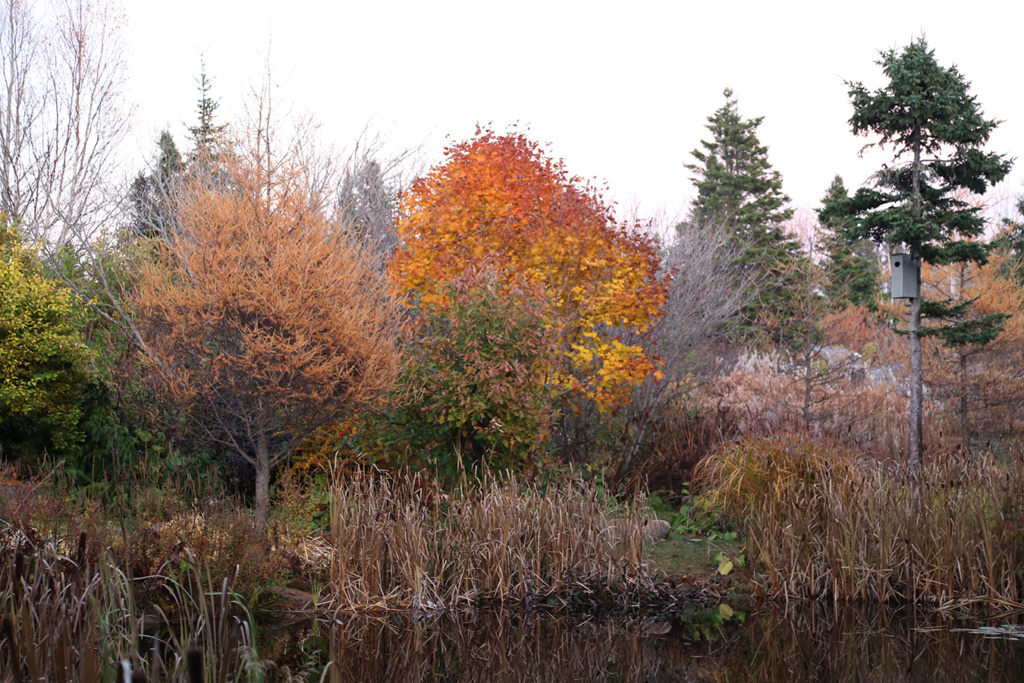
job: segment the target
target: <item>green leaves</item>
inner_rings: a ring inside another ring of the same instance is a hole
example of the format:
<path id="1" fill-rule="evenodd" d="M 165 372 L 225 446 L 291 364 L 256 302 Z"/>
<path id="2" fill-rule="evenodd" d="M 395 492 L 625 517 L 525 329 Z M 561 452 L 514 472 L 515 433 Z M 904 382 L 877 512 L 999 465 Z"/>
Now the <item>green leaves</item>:
<path id="1" fill-rule="evenodd" d="M 955 66 L 945 68 L 938 63 L 922 37 L 901 50 L 884 51 L 880 62 L 889 84 L 871 93 L 861 83 L 849 83 L 854 113 L 850 120 L 853 132 L 860 135 L 874 134 L 894 152 L 893 162 L 874 174 L 873 186 L 859 189 L 852 198 L 839 193 L 828 202 L 820 217 L 838 223 L 849 240 L 871 237 L 878 244 L 903 245 L 926 264 L 941 265 L 970 262 L 985 264 L 990 247 L 978 240 L 986 227 L 980 205 L 968 202 L 966 193 L 981 194 L 1008 174 L 1012 162 L 1004 156 L 982 150 L 997 122 L 984 118 L 967 82 Z M 985 344 L 995 339 L 1005 322 L 1005 316 L 991 315 L 978 320 L 962 320 L 969 302 L 955 306 L 948 302 L 922 302 L 921 316 L 948 324 L 923 331 L 922 336 L 941 337 L 948 345 Z"/>
<path id="2" fill-rule="evenodd" d="M 85 367 L 90 355 L 79 332 L 79 313 L 69 292 L 43 272 L 34 252 L 23 245 L 13 236 L 0 242 L 0 426 L 0 438 L 9 442 L 37 442 L 41 448 L 66 449 L 82 440 L 79 424 L 82 416 L 81 402 L 90 382 Z"/>
<path id="3" fill-rule="evenodd" d="M 407 359 L 401 374 L 394 407 L 388 418 L 391 443 L 417 455 L 426 450 L 427 462 L 421 462 L 449 476 L 485 462 L 498 469 L 530 467 L 542 454 L 552 416 L 554 397 L 547 382 L 548 374 L 559 362 L 557 349 L 539 301 L 522 287 L 506 291 L 494 273 L 475 272 L 454 282 L 445 293 L 448 307 L 422 309 L 407 348 Z"/>

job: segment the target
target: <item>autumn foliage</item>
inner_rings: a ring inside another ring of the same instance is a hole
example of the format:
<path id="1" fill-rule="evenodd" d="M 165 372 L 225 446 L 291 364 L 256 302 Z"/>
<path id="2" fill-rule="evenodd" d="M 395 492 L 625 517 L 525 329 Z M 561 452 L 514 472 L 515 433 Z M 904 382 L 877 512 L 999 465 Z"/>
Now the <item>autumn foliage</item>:
<path id="1" fill-rule="evenodd" d="M 544 317 L 572 371 L 556 373 L 553 384 L 593 399 L 602 409 L 614 408 L 627 398 L 629 389 L 656 371 L 658 362 L 638 344 L 623 342 L 615 331 L 622 328 L 643 332 L 655 321 L 665 300 L 666 286 L 657 278 L 658 258 L 652 239 L 617 223 L 597 190 L 568 174 L 562 162 L 547 157 L 540 146 L 519 133 L 499 135 L 485 128 L 468 141 L 452 144 L 445 151 L 446 161 L 415 181 L 402 200 L 398 228 L 404 241 L 390 265 L 390 273 L 400 290 L 425 308 L 445 308 L 449 303 L 449 285 L 469 268 L 483 266 L 503 274 L 509 288 L 520 278 L 541 290 Z"/>
<path id="2" fill-rule="evenodd" d="M 1010 314 L 1000 334 L 989 344 L 966 344 L 950 347 L 926 339 L 925 381 L 939 400 L 944 402 L 956 416 L 963 447 L 970 450 L 972 439 L 1004 438 L 1019 433 L 1023 425 L 1019 408 L 1024 398 L 1024 381 L 1019 370 L 1024 364 L 1024 287 L 1014 276 L 1010 267 L 1011 253 L 996 250 L 984 267 L 973 263 L 925 267 L 922 274 L 922 286 L 929 296 L 965 306 L 964 320 L 968 322 L 993 314 Z"/>
<path id="3" fill-rule="evenodd" d="M 185 180 L 171 199 L 173 227 L 140 269 L 137 288 L 130 295 L 149 360 L 150 376 L 162 396 L 176 404 L 212 437 L 255 466 L 257 517 L 266 521 L 269 470 L 288 456 L 294 446 L 313 430 L 388 389 L 396 373 L 396 311 L 383 280 L 363 258 L 359 248 L 339 235 L 318 196 L 309 192 L 311 167 L 295 152 L 276 159 L 255 137 L 209 175 L 197 174 Z"/>

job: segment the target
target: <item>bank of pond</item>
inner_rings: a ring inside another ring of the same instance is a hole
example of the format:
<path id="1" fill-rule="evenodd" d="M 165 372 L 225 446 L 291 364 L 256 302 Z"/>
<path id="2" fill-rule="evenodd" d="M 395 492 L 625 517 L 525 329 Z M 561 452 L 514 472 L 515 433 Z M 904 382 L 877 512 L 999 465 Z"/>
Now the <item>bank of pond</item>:
<path id="1" fill-rule="evenodd" d="M 331 488 L 323 525 L 314 533 L 278 517 L 269 528 L 254 528 L 244 510 L 195 497 L 186 506 L 179 491 L 139 492 L 131 514 L 119 518 L 93 505 L 68 514 L 69 501 L 49 491 L 5 498 L 0 531 L 0 660 L 3 681 L 74 680 L 207 681 L 542 680 L 1014 680 L 1021 659 L 1024 534 L 1018 525 L 1024 500 L 1024 466 L 1018 458 L 949 458 L 912 472 L 900 464 L 859 461 L 824 446 L 772 439 L 739 443 L 705 462 L 697 472 L 700 496 L 653 504 L 640 490 L 617 498 L 597 483 L 570 477 L 541 482 L 502 476 L 446 488 L 418 476 L 357 473 Z M 672 536 L 657 541 L 651 530 L 663 526 Z"/>

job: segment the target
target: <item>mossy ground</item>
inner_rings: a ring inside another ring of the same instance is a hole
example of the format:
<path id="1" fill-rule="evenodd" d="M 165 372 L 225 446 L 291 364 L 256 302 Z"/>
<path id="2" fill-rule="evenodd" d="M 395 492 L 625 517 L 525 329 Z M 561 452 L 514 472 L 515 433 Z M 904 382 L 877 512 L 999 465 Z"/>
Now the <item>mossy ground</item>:
<path id="1" fill-rule="evenodd" d="M 751 600 L 753 589 L 743 555 L 743 543 L 738 540 L 728 540 L 699 535 L 673 533 L 668 540 L 648 544 L 648 561 L 652 570 L 659 571 L 675 584 L 696 587 L 731 596 L 730 603 L 744 603 Z M 733 566 L 725 575 L 719 572 L 723 558 L 730 560 Z"/>

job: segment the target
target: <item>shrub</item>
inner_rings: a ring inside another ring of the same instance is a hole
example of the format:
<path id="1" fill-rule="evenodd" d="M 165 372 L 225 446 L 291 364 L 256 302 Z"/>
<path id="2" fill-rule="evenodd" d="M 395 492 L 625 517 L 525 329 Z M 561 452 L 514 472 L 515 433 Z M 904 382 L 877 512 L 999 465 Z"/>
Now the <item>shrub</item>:
<path id="1" fill-rule="evenodd" d="M 550 368 L 558 363 L 556 347 L 537 301 L 526 288 L 499 289 L 496 273 L 476 270 L 449 287 L 447 307 L 419 310 L 406 347 L 406 360 L 386 414 L 355 427 L 355 440 L 377 441 L 395 462 L 407 462 L 415 467 L 426 467 L 448 477 L 479 467 L 528 471 L 543 464 L 550 426 L 554 413 Z"/>

